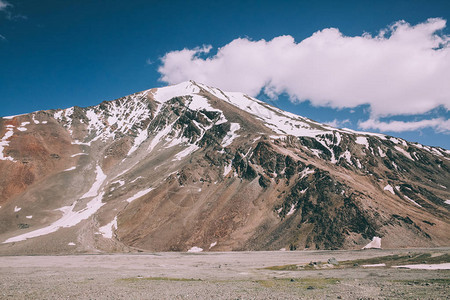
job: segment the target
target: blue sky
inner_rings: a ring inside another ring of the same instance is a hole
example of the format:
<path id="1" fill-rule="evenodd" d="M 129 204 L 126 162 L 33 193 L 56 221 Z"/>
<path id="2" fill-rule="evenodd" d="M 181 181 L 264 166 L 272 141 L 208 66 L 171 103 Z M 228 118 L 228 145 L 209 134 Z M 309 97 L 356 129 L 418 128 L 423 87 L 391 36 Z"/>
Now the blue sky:
<path id="1" fill-rule="evenodd" d="M 450 1 L 159 1 L 32 1 L 0 0 L 0 117 L 46 109 L 93 105 L 145 89 L 166 85 L 187 77 L 226 89 L 252 93 L 281 108 L 323 122 L 328 122 L 341 127 L 385 133 L 429 145 L 435 145 L 450 149 L 449 120 L 449 67 L 448 41 L 449 29 L 443 20 L 450 20 Z M 255 74 L 251 59 L 239 65 L 240 56 L 245 50 L 249 58 L 260 58 L 264 62 L 273 61 L 274 65 L 267 64 L 262 72 Z M 434 36 L 445 40 L 438 47 L 425 45 Z M 287 50 L 297 64 L 281 63 Z M 368 82 L 380 82 L 376 85 L 357 84 L 358 74 Z M 324 41 L 332 44 L 315 52 L 310 50 Z M 234 73 L 243 74 L 238 83 L 228 80 Z M 367 62 L 367 55 L 381 60 L 373 62 L 375 66 Z M 401 53 L 398 60 L 395 55 L 379 58 L 380 54 Z M 406 34 L 401 32 L 417 32 L 412 38 L 403 38 Z M 342 57 L 347 57 L 354 65 L 342 64 Z M 397 34 L 400 38 L 397 44 L 390 37 Z M 308 65 L 309 60 L 328 63 Z M 194 62 L 201 62 L 202 67 L 192 68 Z M 392 78 L 383 72 L 392 68 Z M 380 39 L 380 31 L 385 29 L 387 33 Z M 231 69 L 234 62 L 242 69 Z M 279 74 L 291 74 L 287 79 Z M 420 84 L 410 84 L 415 80 L 420 80 Z M 222 60 L 228 68 L 220 67 Z M 366 56 L 353 59 L 361 53 Z M 441 56 L 433 55 L 440 50 Z M 332 58 L 339 60 L 335 65 Z M 408 23 L 398 23 L 401 19 Z"/>

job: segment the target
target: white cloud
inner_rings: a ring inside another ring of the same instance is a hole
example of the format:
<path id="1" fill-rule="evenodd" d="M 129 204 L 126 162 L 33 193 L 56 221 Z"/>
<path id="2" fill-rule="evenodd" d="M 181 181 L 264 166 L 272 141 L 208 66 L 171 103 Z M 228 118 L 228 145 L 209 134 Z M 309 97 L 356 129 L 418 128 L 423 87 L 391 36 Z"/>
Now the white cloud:
<path id="1" fill-rule="evenodd" d="M 3 0 L 0 0 L 0 11 L 7 10 L 5 9 L 9 6 L 11 6 L 11 4 Z"/>
<path id="2" fill-rule="evenodd" d="M 301 101 L 310 100 L 313 105 L 337 108 L 351 108 L 368 103 L 370 110 L 370 119 L 361 126 L 370 126 L 387 127 L 382 124 L 397 124 L 389 127 L 410 128 L 406 125 L 402 126 L 396 123 L 369 123 L 386 116 L 422 114 L 440 106 L 450 110 L 450 36 L 443 34 L 441 30 L 446 27 L 446 20 L 435 18 L 413 26 L 401 20 L 374 36 L 366 33 L 355 37 L 344 36 L 338 29 L 328 28 L 317 32 L 298 43 L 289 35 L 277 37 L 269 41 L 262 40 L 254 41 L 244 38 L 235 39 L 223 47 L 218 49 L 217 54 L 207 56 L 212 46 L 168 52 L 162 59 L 162 64 L 159 69 L 162 81 L 173 84 L 190 79 L 230 91 L 240 91 L 255 96 L 263 89 L 273 99 L 285 91 L 293 101 Z M 437 125 L 427 125 L 439 129 Z"/>
<path id="3" fill-rule="evenodd" d="M 348 119 L 344 119 L 346 120 L 341 121 L 337 119 L 332 120 L 334 121 L 325 122 L 325 124 L 330 126 L 333 127 L 338 128 L 342 128 L 347 124 L 351 124 L 351 121 Z"/>
<path id="4" fill-rule="evenodd" d="M 0 40 L 5 41 L 6 41 L 6 37 L 0 34 Z"/>
<path id="5" fill-rule="evenodd" d="M 8 2 L 4 0 L 0 0 L 0 12 L 4 12 L 6 16 L 6 19 L 11 20 L 26 20 L 27 18 L 27 16 L 19 14 L 13 14 L 9 8 L 14 6 Z"/>
<path id="6" fill-rule="evenodd" d="M 358 124 L 360 128 L 367 130 L 372 129 L 377 129 L 381 131 L 401 132 L 406 131 L 414 131 L 419 130 L 425 128 L 434 128 L 437 132 L 449 134 L 450 132 L 450 120 L 446 120 L 443 118 L 435 118 L 433 119 L 424 120 L 418 121 L 397 121 L 383 122 L 378 120 L 370 119 L 366 121 L 362 122 Z"/>

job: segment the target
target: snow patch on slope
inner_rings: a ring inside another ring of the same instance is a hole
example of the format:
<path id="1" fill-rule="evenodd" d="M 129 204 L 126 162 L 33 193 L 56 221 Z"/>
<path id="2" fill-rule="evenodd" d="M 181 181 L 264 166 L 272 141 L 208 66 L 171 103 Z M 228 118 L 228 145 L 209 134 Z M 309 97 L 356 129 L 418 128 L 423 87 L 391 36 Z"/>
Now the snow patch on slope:
<path id="1" fill-rule="evenodd" d="M 419 207 L 423 207 L 422 206 L 412 199 L 405 195 L 404 196 L 405 198 L 414 204 Z"/>
<path id="2" fill-rule="evenodd" d="M 366 137 L 359 136 L 357 137 L 355 142 L 358 144 L 363 145 L 368 149 L 369 149 L 369 145 L 368 141 Z"/>
<path id="3" fill-rule="evenodd" d="M 99 230 L 103 237 L 111 239 L 113 236 L 113 231 L 117 229 L 117 215 L 112 221 L 104 226 L 100 227 Z"/>
<path id="4" fill-rule="evenodd" d="M 176 154 L 174 160 L 180 160 L 194 152 L 200 148 L 196 145 L 192 144 L 191 145 Z"/>
<path id="5" fill-rule="evenodd" d="M 384 267 L 387 265 L 384 263 L 380 263 L 378 264 L 365 264 L 360 266 L 365 268 L 369 267 Z"/>
<path id="6" fill-rule="evenodd" d="M 81 198 L 81 199 L 91 197 L 97 196 L 100 188 L 106 178 L 106 176 L 103 172 L 100 166 L 97 165 L 96 168 L 96 178 L 94 183 L 91 187 L 89 191 L 84 194 Z"/>
<path id="7" fill-rule="evenodd" d="M 401 153 L 405 156 L 411 160 L 414 160 L 411 156 L 409 152 L 406 151 L 402 148 L 398 146 L 394 146 L 394 147 L 397 151 Z"/>
<path id="8" fill-rule="evenodd" d="M 95 197 L 85 205 L 86 207 L 78 211 L 74 211 L 77 201 L 74 202 L 71 206 L 67 206 L 56 209 L 63 213 L 62 217 L 53 223 L 46 227 L 29 232 L 10 238 L 3 242 L 4 243 L 16 242 L 25 240 L 31 238 L 49 234 L 54 232 L 61 228 L 74 226 L 84 220 L 89 218 L 103 206 L 102 199 L 105 192 L 98 192 L 106 177 L 102 170 L 98 165 L 96 168 L 96 180 L 88 192 L 83 195 L 81 199 L 91 197 Z"/>
<path id="9" fill-rule="evenodd" d="M 239 123 L 231 123 L 230 126 L 230 130 L 224 138 L 222 142 L 221 146 L 225 148 L 226 147 L 232 144 L 232 143 L 235 138 L 239 137 L 240 136 L 235 133 L 240 129 L 240 127 Z"/>
<path id="10" fill-rule="evenodd" d="M 372 241 L 362 248 L 363 249 L 368 249 L 375 248 L 380 249 L 381 247 L 381 238 L 374 236 L 376 237 L 373 237 Z"/>
<path id="11" fill-rule="evenodd" d="M 77 153 L 70 156 L 73 157 L 84 155 L 89 155 L 86 153 Z"/>
<path id="12" fill-rule="evenodd" d="M 9 141 L 8 140 L 13 134 L 13 126 L 11 125 L 7 125 L 5 134 L 0 141 L 0 160 L 4 160 L 15 161 L 12 157 L 4 155 L 4 147 L 8 146 L 9 145 Z"/>
<path id="13" fill-rule="evenodd" d="M 311 171 L 308 167 L 304 169 L 300 174 L 300 179 L 302 179 L 308 175 L 313 173 L 316 171 L 312 170 Z"/>
<path id="14" fill-rule="evenodd" d="M 344 158 L 345 158 L 345 159 L 348 163 L 348 164 L 352 165 L 351 156 L 351 154 L 347 149 L 344 153 L 339 156 L 339 159 Z"/>
<path id="15" fill-rule="evenodd" d="M 126 201 L 130 203 L 135 200 L 149 193 L 149 192 L 153 190 L 153 188 L 150 188 L 146 189 L 137 193 L 133 196 L 127 199 Z"/>
<path id="16" fill-rule="evenodd" d="M 388 184 L 388 186 L 387 184 L 384 188 L 384 190 L 388 191 L 394 195 L 395 195 L 395 194 L 394 190 L 392 186 Z"/>
<path id="17" fill-rule="evenodd" d="M 194 246 L 195 247 L 190 248 L 187 252 L 193 253 L 202 252 L 203 250 L 202 248 Z"/>
<path id="18" fill-rule="evenodd" d="M 1 117 L 1 118 L 6 119 L 12 119 L 19 116 L 26 115 L 24 114 L 17 114 L 19 115 L 14 115 Z"/>
<path id="19" fill-rule="evenodd" d="M 163 137 L 164 137 L 170 133 L 176 121 L 175 121 L 169 125 L 166 126 L 155 135 L 157 136 L 154 136 L 147 150 L 149 152 L 150 152 L 162 141 Z"/>
<path id="20" fill-rule="evenodd" d="M 36 124 L 40 124 L 40 121 L 36 120 L 35 116 L 36 118 L 35 114 L 32 115 L 32 119 L 35 125 Z"/>
<path id="21" fill-rule="evenodd" d="M 133 146 L 130 149 L 127 155 L 128 156 L 138 149 L 138 148 L 148 137 L 148 127 L 140 131 L 136 138 L 135 138 Z"/>
<path id="22" fill-rule="evenodd" d="M 287 216 L 291 215 L 295 212 L 296 208 L 295 210 L 295 205 L 293 204 L 291 204 L 291 207 L 289 211 L 286 215 Z"/>
<path id="23" fill-rule="evenodd" d="M 192 100 L 187 107 L 192 110 L 198 110 L 205 109 L 209 111 L 217 111 L 222 112 L 219 110 L 214 108 L 210 105 L 205 97 L 194 94 L 192 96 L 191 94 Z"/>
<path id="24" fill-rule="evenodd" d="M 18 128 L 17 128 L 18 130 L 24 132 L 22 131 L 27 131 L 27 128 L 25 126 L 31 123 L 29 122 L 22 122 Z"/>
<path id="25" fill-rule="evenodd" d="M 86 207 L 78 211 L 74 211 L 74 208 L 77 202 L 74 202 L 71 206 L 67 206 L 57 209 L 63 212 L 63 216 L 59 219 L 50 225 L 46 227 L 39 229 L 20 235 L 10 238 L 3 242 L 4 243 L 19 242 L 31 238 L 49 234 L 55 232 L 60 228 L 69 227 L 75 226 L 83 220 L 87 219 L 95 213 L 100 207 L 104 205 L 102 202 L 102 198 L 104 193 L 101 193 L 93 199 L 87 203 Z"/>
<path id="26" fill-rule="evenodd" d="M 225 166 L 224 169 L 223 175 L 224 177 L 230 173 L 232 169 L 232 162 L 230 162 L 230 164 Z"/>

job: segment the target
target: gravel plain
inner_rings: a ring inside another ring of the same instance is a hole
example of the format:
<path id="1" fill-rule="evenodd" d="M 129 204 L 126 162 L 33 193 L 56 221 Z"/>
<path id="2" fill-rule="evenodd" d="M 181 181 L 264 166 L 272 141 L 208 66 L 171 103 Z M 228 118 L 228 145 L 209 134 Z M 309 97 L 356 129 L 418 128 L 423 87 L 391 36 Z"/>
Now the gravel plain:
<path id="1" fill-rule="evenodd" d="M 450 254 L 450 248 L 433 249 L 366 250 L 346 251 L 301 251 L 249 252 L 161 253 L 116 254 L 94 254 L 50 256 L 0 256 L 0 299 L 450 299 L 450 270 L 414 270 L 383 267 L 326 268 L 315 270 L 273 270 L 266 267 L 289 265 L 304 265 L 313 262 L 325 262 L 332 257 L 339 261 L 352 260 L 398 254 L 429 253 L 433 255 Z"/>

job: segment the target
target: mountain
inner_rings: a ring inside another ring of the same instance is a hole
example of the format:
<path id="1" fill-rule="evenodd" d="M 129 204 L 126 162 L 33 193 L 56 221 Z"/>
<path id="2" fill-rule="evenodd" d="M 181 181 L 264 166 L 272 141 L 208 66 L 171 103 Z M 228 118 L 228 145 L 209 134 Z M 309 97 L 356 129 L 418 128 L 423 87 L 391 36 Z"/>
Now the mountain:
<path id="1" fill-rule="evenodd" d="M 380 238 L 383 248 L 450 246 L 450 240 L 450 150 L 427 146 L 384 135 L 334 128 L 281 110 L 241 93 L 232 93 L 191 81 L 162 88 L 152 89 L 87 108 L 74 107 L 0 118 L 0 252 L 6 254 L 154 251 L 204 251 L 306 249 L 360 249 L 375 237 Z"/>

